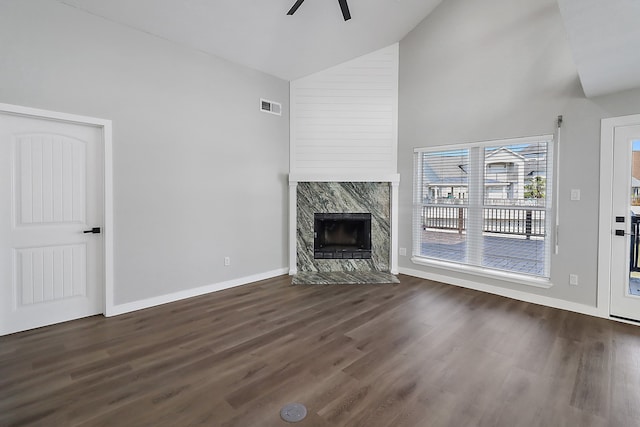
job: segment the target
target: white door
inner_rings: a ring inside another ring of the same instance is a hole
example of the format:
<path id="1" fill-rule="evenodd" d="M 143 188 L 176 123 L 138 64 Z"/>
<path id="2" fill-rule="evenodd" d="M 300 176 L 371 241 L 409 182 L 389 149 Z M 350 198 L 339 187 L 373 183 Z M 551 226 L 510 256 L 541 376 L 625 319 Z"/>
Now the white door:
<path id="1" fill-rule="evenodd" d="M 101 129 L 92 126 L 0 112 L 0 335 L 6 334 L 102 313 L 104 305 L 103 252 L 102 233 L 84 233 L 96 227 L 103 227 L 103 145 Z"/>
<path id="2" fill-rule="evenodd" d="M 616 127 L 614 131 L 613 163 L 612 212 L 611 275 L 610 315 L 640 321 L 640 142 L 640 125 Z"/>

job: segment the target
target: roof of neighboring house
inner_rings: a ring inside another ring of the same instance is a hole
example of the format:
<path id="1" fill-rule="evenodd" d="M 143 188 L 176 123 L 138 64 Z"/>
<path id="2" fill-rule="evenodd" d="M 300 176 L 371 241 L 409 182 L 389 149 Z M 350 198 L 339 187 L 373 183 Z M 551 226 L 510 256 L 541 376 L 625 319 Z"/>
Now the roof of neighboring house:
<path id="1" fill-rule="evenodd" d="M 432 185 L 445 186 L 466 185 L 467 179 L 467 157 L 463 155 L 445 155 L 428 158 L 423 164 L 423 175 L 425 182 Z M 524 176 L 546 176 L 546 145 L 531 144 L 517 153 L 507 148 L 503 147 L 492 150 L 485 155 L 487 159 L 491 157 L 496 158 L 499 153 L 511 157 L 515 160 L 524 162 Z M 494 185 L 499 183 L 499 181 L 493 181 Z"/>
<path id="2" fill-rule="evenodd" d="M 496 157 L 500 155 L 505 155 L 510 157 L 514 157 L 517 160 L 522 161 L 526 161 L 525 157 L 522 155 L 518 154 L 511 150 L 505 147 L 501 147 L 494 150 L 493 150 L 487 154 L 485 154 L 485 159 L 488 159 L 492 157 Z"/>

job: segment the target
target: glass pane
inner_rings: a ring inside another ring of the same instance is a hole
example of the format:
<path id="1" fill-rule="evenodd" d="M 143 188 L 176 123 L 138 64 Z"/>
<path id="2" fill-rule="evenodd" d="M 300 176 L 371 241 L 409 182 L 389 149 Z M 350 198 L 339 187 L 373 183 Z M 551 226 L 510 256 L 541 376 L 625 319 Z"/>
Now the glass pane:
<path id="1" fill-rule="evenodd" d="M 640 232 L 640 140 L 632 142 L 632 156 L 630 206 L 631 235 L 630 237 L 629 294 L 640 296 L 640 270 L 639 266 L 640 248 L 640 237 L 638 233 Z"/>
<path id="2" fill-rule="evenodd" d="M 420 255 L 432 258 L 456 262 L 465 262 L 467 249 L 466 240 L 466 228 L 468 196 L 469 149 L 425 153 L 421 154 L 422 158 L 422 186 L 421 190 L 422 200 L 419 213 L 420 239 Z"/>
<path id="3" fill-rule="evenodd" d="M 485 148 L 484 183 L 484 204 L 490 206 L 531 206 L 544 207 L 546 198 L 547 170 L 547 142 L 534 142 L 536 143 L 520 144 Z"/>
<path id="4" fill-rule="evenodd" d="M 456 150 L 427 153 L 422 153 L 422 180 L 423 184 L 422 191 L 424 204 L 466 204 L 468 200 L 468 184 L 469 150 Z"/>
<path id="5" fill-rule="evenodd" d="M 484 205 L 482 222 L 482 265 L 485 267 L 539 276 L 545 276 L 546 248 L 545 242 L 547 218 L 547 154 L 548 142 L 540 142 L 490 147 L 484 149 Z"/>
<path id="6" fill-rule="evenodd" d="M 484 224 L 482 241 L 483 249 L 482 265 L 486 267 L 538 276 L 543 276 L 545 272 L 546 248 L 545 242 L 546 214 L 545 210 L 517 207 L 493 207 L 484 209 Z"/>
<path id="7" fill-rule="evenodd" d="M 467 217 L 467 208 L 463 207 L 447 207 L 429 206 L 425 205 L 422 209 L 422 218 L 421 255 L 432 258 L 457 262 L 466 262 L 466 256 L 467 250 L 466 239 L 467 235 L 465 226 Z"/>

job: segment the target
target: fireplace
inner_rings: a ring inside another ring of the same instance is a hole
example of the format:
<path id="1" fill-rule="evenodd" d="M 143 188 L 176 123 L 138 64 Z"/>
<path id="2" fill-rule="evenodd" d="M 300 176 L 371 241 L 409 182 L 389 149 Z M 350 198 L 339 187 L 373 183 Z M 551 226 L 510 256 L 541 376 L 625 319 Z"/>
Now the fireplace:
<path id="1" fill-rule="evenodd" d="M 371 213 L 314 213 L 314 259 L 371 259 L 372 255 L 371 238 Z"/>
<path id="2" fill-rule="evenodd" d="M 356 180 L 346 181 L 319 180 L 317 176 L 307 181 L 290 176 L 290 216 L 292 220 L 290 224 L 290 274 L 313 272 L 323 273 L 336 272 L 385 272 L 398 273 L 391 266 L 397 266 L 392 248 L 392 229 L 397 221 L 392 221 L 392 206 L 397 206 L 397 197 L 392 197 L 397 191 L 397 176 L 392 176 L 388 179 L 360 181 Z M 316 221 L 316 215 L 327 215 L 318 219 L 330 219 L 336 213 L 346 219 L 351 215 L 366 213 L 366 217 L 352 218 L 370 220 L 366 225 L 367 236 L 363 229 L 359 238 L 365 237 L 369 249 L 353 243 L 353 238 L 347 239 L 351 248 L 342 250 L 329 249 L 325 238 L 325 243 L 316 242 L 316 237 L 326 237 L 316 234 L 320 225 Z M 318 244 L 325 247 L 319 249 Z"/>

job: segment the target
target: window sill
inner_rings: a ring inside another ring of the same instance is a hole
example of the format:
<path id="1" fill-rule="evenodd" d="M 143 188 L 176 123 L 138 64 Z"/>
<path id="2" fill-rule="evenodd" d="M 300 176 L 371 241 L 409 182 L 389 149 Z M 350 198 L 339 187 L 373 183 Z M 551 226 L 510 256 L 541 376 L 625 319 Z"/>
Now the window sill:
<path id="1" fill-rule="evenodd" d="M 548 289 L 554 286 L 549 279 L 532 277 L 521 274 L 491 270 L 480 267 L 464 265 L 455 263 L 413 256 L 411 260 L 414 264 L 431 267 L 434 267 L 451 271 L 489 278 L 501 280 L 510 282 L 539 288 Z"/>

